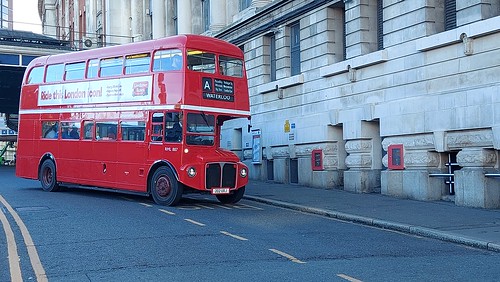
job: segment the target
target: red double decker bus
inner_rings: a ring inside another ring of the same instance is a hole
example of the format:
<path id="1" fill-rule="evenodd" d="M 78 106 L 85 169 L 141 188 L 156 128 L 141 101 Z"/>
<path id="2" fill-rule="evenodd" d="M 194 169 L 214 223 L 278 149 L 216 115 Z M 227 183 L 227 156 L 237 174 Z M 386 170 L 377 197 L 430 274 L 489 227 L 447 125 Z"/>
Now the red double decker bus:
<path id="1" fill-rule="evenodd" d="M 239 48 L 225 41 L 198 35 L 182 35 L 172 37 L 64 54 L 36 58 L 27 67 L 21 88 L 16 176 L 40 180 L 42 188 L 47 191 L 57 191 L 61 185 L 74 185 L 150 194 L 157 204 L 176 205 L 184 192 L 205 192 L 213 194 L 223 203 L 234 203 L 242 199 L 248 179 L 248 169 L 234 153 L 220 148 L 221 125 L 226 121 L 237 118 L 249 118 L 249 100 L 243 53 Z"/>

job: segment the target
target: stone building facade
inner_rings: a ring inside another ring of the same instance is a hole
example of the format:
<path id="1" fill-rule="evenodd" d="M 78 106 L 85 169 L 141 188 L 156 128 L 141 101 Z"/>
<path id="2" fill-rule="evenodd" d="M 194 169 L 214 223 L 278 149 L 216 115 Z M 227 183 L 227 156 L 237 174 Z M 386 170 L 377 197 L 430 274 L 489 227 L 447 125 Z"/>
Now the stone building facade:
<path id="1" fill-rule="evenodd" d="M 251 97 L 252 130 L 259 130 L 259 148 L 253 148 L 251 135 L 242 144 L 242 154 L 252 168 L 252 178 L 327 188 L 338 188 L 354 192 L 376 192 L 392 196 L 423 200 L 452 199 L 458 205 L 500 209 L 499 149 L 500 138 L 500 44 L 500 1 L 493 0 L 413 0 L 346 0 L 342 1 L 274 1 L 261 9 L 251 18 L 234 24 L 214 35 L 240 45 L 245 50 Z M 299 25 L 300 72 L 293 73 L 294 40 L 293 27 Z M 254 149 L 262 149 L 262 162 L 253 160 Z M 321 158 L 319 170 L 314 167 L 316 157 Z"/>
<path id="2" fill-rule="evenodd" d="M 500 208 L 500 44 L 500 0 L 283 0 L 267 1 L 219 0 L 159 1 L 134 0 L 104 1 L 105 29 L 124 36 L 127 40 L 156 38 L 179 33 L 201 33 L 224 39 L 241 47 L 245 51 L 252 117 L 251 122 L 236 120 L 226 124 L 222 136 L 222 145 L 238 153 L 251 169 L 251 178 L 326 188 L 336 188 L 359 193 L 371 192 L 420 200 L 451 199 L 458 205 L 488 208 Z M 142 11 L 142 23 L 132 24 Z M 65 1 L 45 0 L 60 3 Z"/>

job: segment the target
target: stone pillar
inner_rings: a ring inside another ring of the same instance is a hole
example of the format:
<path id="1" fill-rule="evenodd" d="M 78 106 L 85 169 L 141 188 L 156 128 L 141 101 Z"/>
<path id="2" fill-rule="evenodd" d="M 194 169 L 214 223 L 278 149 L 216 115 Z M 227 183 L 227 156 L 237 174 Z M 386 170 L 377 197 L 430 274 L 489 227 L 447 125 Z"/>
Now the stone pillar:
<path id="1" fill-rule="evenodd" d="M 496 165 L 498 157 L 498 151 L 490 149 L 476 148 L 465 148 L 457 154 L 457 162 L 463 168 L 454 172 L 455 176 L 455 204 L 463 206 L 486 208 L 500 208 L 500 179 L 489 178 L 485 177 L 486 168 L 492 168 Z"/>
<path id="2" fill-rule="evenodd" d="M 192 33 L 192 18 L 195 16 L 192 14 L 191 5 L 191 0 L 186 0 L 182 1 L 177 1 L 178 21 L 178 33 L 181 34 L 188 34 Z"/>
<path id="3" fill-rule="evenodd" d="M 375 148 L 379 146 L 380 144 L 376 138 L 366 139 L 350 140 L 346 142 L 345 147 L 348 154 L 345 160 L 346 166 L 350 169 L 344 172 L 344 190 L 359 193 L 365 193 L 378 192 L 380 188 L 380 168 L 374 168 L 375 163 L 373 156 Z"/>
<path id="4" fill-rule="evenodd" d="M 433 177 L 429 176 L 430 172 L 445 173 L 445 169 L 443 156 L 432 150 L 435 150 L 435 143 L 433 134 L 423 134 L 419 135 L 388 137 L 384 138 L 382 145 L 386 152 L 391 144 L 403 144 L 403 152 L 404 170 L 394 170 L 388 169 L 381 172 L 381 194 L 404 198 L 408 198 L 418 200 L 440 200 L 442 196 L 446 194 L 447 188 L 444 182 L 443 178 Z M 382 160 L 385 167 L 388 167 L 388 155 L 386 154 Z"/>
<path id="5" fill-rule="evenodd" d="M 152 0 L 152 27 L 153 39 L 155 39 L 163 37 L 166 35 L 165 30 L 165 1 L 163 0 Z"/>
<path id="6" fill-rule="evenodd" d="M 497 150 L 500 150 L 500 126 L 496 126 L 492 127 L 492 138 L 493 138 L 492 142 L 493 144 L 493 148 Z"/>
<path id="7" fill-rule="evenodd" d="M 344 173 L 344 190 L 359 193 L 380 192 L 380 173 L 382 166 L 382 152 L 381 141 L 378 122 L 354 121 L 347 121 L 343 123 L 343 135 L 346 140 L 345 147 L 346 153 L 348 154 L 345 160 L 345 164 L 348 169 Z"/>
<path id="8" fill-rule="evenodd" d="M 271 0 L 252 0 L 251 7 L 262 7 L 270 3 L 271 2 L 273 1 Z"/>
<path id="9" fill-rule="evenodd" d="M 499 5 L 498 1 L 482 0 L 456 0 L 457 20 L 457 26 L 461 26 L 499 15 L 498 14 Z"/>
<path id="10" fill-rule="evenodd" d="M 345 144 L 343 140 L 338 141 L 331 141 L 318 144 L 297 145 L 295 148 L 295 155 L 298 160 L 299 184 L 319 188 L 338 188 L 343 186 L 343 173 L 345 169 L 344 161 L 346 156 L 344 150 Z M 322 158 L 323 170 L 312 171 L 312 151 L 318 149 L 322 151 Z"/>
<path id="11" fill-rule="evenodd" d="M 271 147 L 269 151 L 265 154 L 269 157 L 268 158 L 273 160 L 274 166 L 274 181 L 280 183 L 289 183 L 289 168 L 290 150 L 289 146 L 279 146 L 277 147 Z"/>
<path id="12" fill-rule="evenodd" d="M 116 18 L 116 21 L 113 21 L 113 27 L 115 36 L 113 40 L 114 44 L 115 43 L 123 44 L 132 42 L 131 23 L 132 25 L 131 8 L 131 4 L 130 0 L 122 0 L 119 2 L 117 1 L 113 4 L 118 4 L 116 8 L 115 12 L 118 12 L 119 17 Z"/>
<path id="13" fill-rule="evenodd" d="M 166 9 L 165 14 L 166 12 L 166 35 L 169 36 L 175 35 L 177 34 L 176 23 L 178 23 L 177 6 L 175 5 L 173 0 L 168 0 L 167 2 Z"/>
<path id="14" fill-rule="evenodd" d="M 210 29 L 211 33 L 215 33 L 220 30 L 224 28 L 226 24 L 226 0 L 211 0 L 210 3 Z"/>
<path id="15" fill-rule="evenodd" d="M 364 0 L 359 0 L 357 1 L 351 1 L 345 4 L 346 39 L 346 52 L 347 58 L 351 58 L 370 53 L 378 49 L 377 42 L 377 5 L 376 1 Z"/>
<path id="16" fill-rule="evenodd" d="M 51 0 L 53 1 L 45 1 L 44 8 L 43 29 L 43 34 L 52 37 L 57 38 L 57 31 L 56 12 L 56 7 L 55 0 Z"/>
<path id="17" fill-rule="evenodd" d="M 130 14 L 131 20 L 130 18 L 131 26 L 131 34 L 132 40 L 133 42 L 142 41 L 144 37 L 143 20 L 144 14 L 144 10 L 143 1 L 141 0 L 132 0 L 131 7 L 131 16 Z"/>

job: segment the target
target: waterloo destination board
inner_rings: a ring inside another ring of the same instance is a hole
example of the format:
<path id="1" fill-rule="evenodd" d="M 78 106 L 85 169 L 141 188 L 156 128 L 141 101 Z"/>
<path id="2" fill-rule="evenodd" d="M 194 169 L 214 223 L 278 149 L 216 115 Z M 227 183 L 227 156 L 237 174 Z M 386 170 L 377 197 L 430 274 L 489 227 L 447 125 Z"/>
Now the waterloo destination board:
<path id="1" fill-rule="evenodd" d="M 222 101 L 234 102 L 234 85 L 233 81 L 219 79 L 215 79 L 203 77 L 202 81 L 203 97 L 205 99 L 217 100 Z"/>

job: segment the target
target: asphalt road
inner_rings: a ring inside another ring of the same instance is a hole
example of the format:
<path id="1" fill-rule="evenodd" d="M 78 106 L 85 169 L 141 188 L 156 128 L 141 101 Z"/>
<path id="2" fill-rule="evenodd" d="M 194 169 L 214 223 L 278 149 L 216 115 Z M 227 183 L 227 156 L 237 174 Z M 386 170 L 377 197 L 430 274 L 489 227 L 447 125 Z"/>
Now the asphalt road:
<path id="1" fill-rule="evenodd" d="M 43 192 L 38 182 L 15 178 L 13 168 L 0 167 L 0 195 L 4 201 L 0 206 L 6 220 L 2 224 L 4 232 L 0 232 L 0 281 L 12 281 L 16 262 L 12 258 L 12 237 L 17 250 L 20 272 L 23 280 L 44 280 L 44 273 L 49 281 L 431 281 L 497 281 L 500 276 L 500 254 L 431 239 L 402 234 L 289 210 L 245 200 L 235 205 L 222 205 L 212 196 L 191 196 L 182 200 L 178 207 L 156 206 L 150 198 L 113 193 L 76 189 L 69 189 L 54 193 Z M 39 264 L 34 257 L 34 252 L 39 256 Z M 26 231 L 33 243 L 26 239 Z"/>

